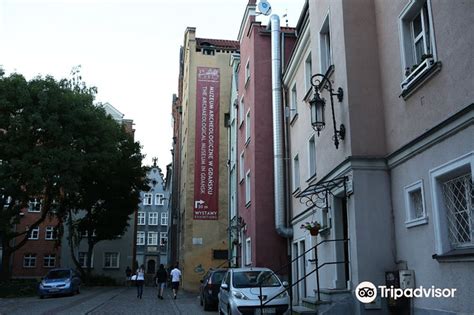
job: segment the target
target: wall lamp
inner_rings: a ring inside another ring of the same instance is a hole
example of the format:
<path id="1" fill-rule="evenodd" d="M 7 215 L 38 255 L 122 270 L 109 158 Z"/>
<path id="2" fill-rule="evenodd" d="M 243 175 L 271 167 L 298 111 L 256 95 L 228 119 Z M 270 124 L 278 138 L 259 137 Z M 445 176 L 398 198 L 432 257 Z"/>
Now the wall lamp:
<path id="1" fill-rule="evenodd" d="M 339 145 L 339 140 L 344 140 L 345 136 L 345 128 L 344 124 L 339 125 L 339 131 L 336 127 L 336 123 L 334 109 L 333 96 L 337 96 L 338 101 L 342 103 L 343 97 L 343 90 L 340 86 L 335 94 L 331 83 L 327 75 L 321 74 L 316 74 L 311 77 L 311 84 L 314 89 L 314 96 L 309 102 L 312 128 L 318 133 L 318 138 L 321 130 L 324 129 L 325 125 L 324 109 L 326 101 L 319 93 L 326 89 L 330 95 L 332 115 L 334 130 L 333 140 L 337 150 Z"/>

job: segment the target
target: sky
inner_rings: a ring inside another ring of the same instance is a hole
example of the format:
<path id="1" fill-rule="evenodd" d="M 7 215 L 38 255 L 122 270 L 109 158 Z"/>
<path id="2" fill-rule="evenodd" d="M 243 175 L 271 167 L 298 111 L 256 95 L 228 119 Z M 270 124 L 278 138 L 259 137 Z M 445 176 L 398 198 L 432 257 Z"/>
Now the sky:
<path id="1" fill-rule="evenodd" d="M 167 164 L 171 163 L 172 131 L 171 109 L 172 95 L 178 93 L 179 49 L 183 42 L 186 27 L 196 27 L 196 37 L 236 40 L 247 0 L 63 0 L 0 0 L 0 64 L 7 74 L 17 72 L 30 79 L 38 75 L 51 75 L 58 79 L 69 78 L 73 67 L 80 65 L 82 78 L 88 86 L 96 86 L 98 90 L 96 101 L 110 104 L 124 114 L 124 118 L 134 120 L 135 138 L 143 146 L 142 151 L 145 155 L 144 164 L 151 165 L 153 157 L 157 157 L 159 165 L 165 173 Z M 296 26 L 305 0 L 269 0 L 273 14 L 279 14 L 283 26 L 288 18 L 288 26 Z M 266 24 L 269 19 L 260 15 L 259 20 Z"/>

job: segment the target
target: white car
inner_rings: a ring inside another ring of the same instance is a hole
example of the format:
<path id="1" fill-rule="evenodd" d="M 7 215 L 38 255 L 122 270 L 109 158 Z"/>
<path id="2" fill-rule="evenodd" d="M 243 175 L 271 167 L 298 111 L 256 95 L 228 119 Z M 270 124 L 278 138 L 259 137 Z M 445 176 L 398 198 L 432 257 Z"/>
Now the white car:
<path id="1" fill-rule="evenodd" d="M 286 288 L 288 285 L 287 281 L 282 283 L 272 270 L 265 268 L 237 268 L 229 269 L 223 279 L 218 297 L 218 309 L 220 314 L 236 315 L 257 314 L 288 314 L 290 300 Z M 264 307 L 261 310 L 260 293 L 260 285 L 261 283 Z"/>

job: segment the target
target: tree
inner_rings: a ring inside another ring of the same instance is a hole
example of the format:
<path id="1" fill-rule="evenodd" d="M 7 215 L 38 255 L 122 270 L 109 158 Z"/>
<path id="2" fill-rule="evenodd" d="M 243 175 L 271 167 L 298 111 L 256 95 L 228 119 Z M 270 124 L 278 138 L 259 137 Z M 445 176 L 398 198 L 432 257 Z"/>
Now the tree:
<path id="1" fill-rule="evenodd" d="M 33 229 L 39 226 L 53 210 L 65 212 L 63 201 L 65 196 L 72 193 L 78 189 L 84 165 L 76 145 L 84 138 L 80 130 L 81 120 L 77 118 L 91 110 L 95 89 L 80 87 L 75 88 L 66 80 L 57 81 L 51 77 L 38 77 L 30 81 L 18 74 L 13 74 L 7 77 L 0 75 L 0 237 L 3 249 L 1 279 L 9 278 L 11 254 L 25 244 L 28 238 L 28 231 L 16 231 L 14 226 L 21 221 L 20 211 L 27 208 L 31 198 L 42 198 L 41 216 L 28 228 Z M 12 245 L 12 239 L 16 239 L 15 245 Z"/>

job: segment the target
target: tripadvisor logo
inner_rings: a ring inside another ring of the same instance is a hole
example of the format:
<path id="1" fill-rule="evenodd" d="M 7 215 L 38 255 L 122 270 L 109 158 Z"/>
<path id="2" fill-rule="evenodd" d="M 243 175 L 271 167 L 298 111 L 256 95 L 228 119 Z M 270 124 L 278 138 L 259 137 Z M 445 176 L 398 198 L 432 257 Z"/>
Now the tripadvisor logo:
<path id="1" fill-rule="evenodd" d="M 372 283 L 367 281 L 363 281 L 365 282 L 362 282 L 356 287 L 355 292 L 356 297 L 360 302 L 365 303 L 371 303 L 376 299 L 377 295 L 377 290 L 376 286 Z"/>

